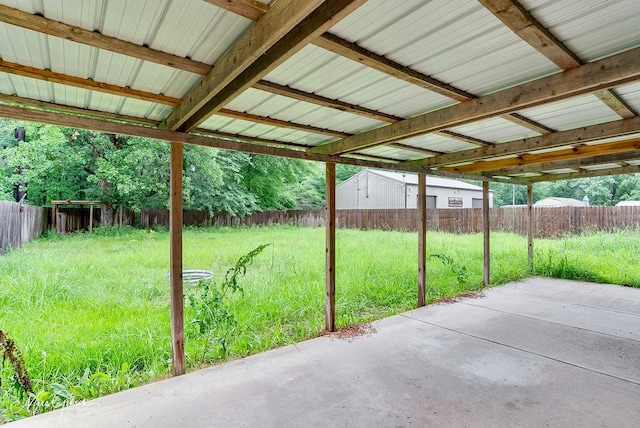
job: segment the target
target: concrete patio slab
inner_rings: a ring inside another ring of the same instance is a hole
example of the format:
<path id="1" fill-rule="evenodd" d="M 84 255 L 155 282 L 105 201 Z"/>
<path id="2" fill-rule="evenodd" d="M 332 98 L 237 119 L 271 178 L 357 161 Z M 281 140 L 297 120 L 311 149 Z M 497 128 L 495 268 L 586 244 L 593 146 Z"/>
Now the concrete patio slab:
<path id="1" fill-rule="evenodd" d="M 180 427 L 243 426 L 303 427 L 324 426 L 357 427 L 383 426 L 512 427 L 637 427 L 640 420 L 640 289 L 535 278 L 487 290 L 484 297 L 462 299 L 459 303 L 432 305 L 373 323 L 377 332 L 348 341 L 326 336 L 98 399 L 90 402 L 13 423 L 14 427 Z"/>

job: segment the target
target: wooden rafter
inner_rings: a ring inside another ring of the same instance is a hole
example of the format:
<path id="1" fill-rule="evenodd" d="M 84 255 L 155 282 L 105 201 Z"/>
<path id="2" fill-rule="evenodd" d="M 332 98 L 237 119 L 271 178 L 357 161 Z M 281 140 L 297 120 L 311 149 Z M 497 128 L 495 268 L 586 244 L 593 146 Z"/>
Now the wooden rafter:
<path id="1" fill-rule="evenodd" d="M 198 128 L 191 132 L 195 135 L 199 135 L 217 138 L 228 139 L 235 141 L 241 141 L 249 143 L 277 147 L 282 147 L 297 150 L 306 150 L 310 146 L 283 141 L 266 139 L 258 137 L 252 137 L 236 134 L 213 130 L 210 130 L 202 128 Z"/>
<path id="2" fill-rule="evenodd" d="M 477 0 L 482 4 L 516 34 L 563 70 L 574 68 L 582 65 L 581 60 L 558 40 L 547 28 L 542 25 L 523 7 L 515 0 Z"/>
<path id="3" fill-rule="evenodd" d="M 257 21 L 262 18 L 269 8 L 269 6 L 254 0 L 205 0 L 207 2 L 219 7 L 230 11 L 236 14 L 252 20 Z"/>
<path id="4" fill-rule="evenodd" d="M 462 175 L 399 163 L 366 160 L 332 155 L 325 155 L 261 144 L 253 144 L 245 142 L 197 135 L 186 133 L 128 124 L 62 114 L 0 104 L 0 116 L 17 120 L 85 129 L 89 130 L 161 140 L 249 153 L 277 156 L 314 161 L 339 163 L 366 167 L 418 173 L 423 172 L 432 175 L 455 178 L 465 178 L 479 180 L 487 180 L 487 178 L 480 175 Z M 499 181 L 520 184 L 525 182 L 517 179 L 507 180 L 494 179 L 493 181 Z"/>
<path id="5" fill-rule="evenodd" d="M 48 102 L 10 95 L 0 94 L 0 101 L 2 102 L 25 106 L 61 113 L 70 114 L 85 117 L 104 119 L 118 122 L 122 122 L 144 126 L 157 126 L 159 121 L 114 113 L 100 111 L 91 109 L 87 109 L 71 106 Z"/>
<path id="6" fill-rule="evenodd" d="M 640 165 L 628 165 L 617 168 L 613 168 L 590 170 L 583 169 L 572 173 L 548 174 L 532 177 L 519 177 L 520 182 L 533 183 L 547 181 L 554 181 L 575 179 L 582 178 L 616 175 L 633 174 L 640 173 Z"/>
<path id="7" fill-rule="evenodd" d="M 459 140 L 464 141 L 471 144 L 481 146 L 490 146 L 494 144 L 474 137 L 473 137 L 462 134 L 448 130 L 444 130 L 440 131 L 437 131 L 433 133 L 450 138 L 458 139 Z"/>
<path id="8" fill-rule="evenodd" d="M 280 0 L 267 10 L 266 14 L 219 59 L 213 69 L 187 95 L 182 102 L 162 123 L 162 128 L 169 129 L 192 130 L 246 89 L 255 83 L 320 34 L 361 5 L 366 0 L 337 0 L 324 3 L 320 0 Z"/>
<path id="9" fill-rule="evenodd" d="M 19 106 L 26 106 L 57 113 L 75 115 L 81 117 L 95 118 L 117 122 L 129 123 L 134 125 L 155 127 L 161 122 L 155 120 L 88 109 L 81 108 L 55 103 L 51 103 L 22 97 L 0 94 L 0 102 L 15 104 Z M 282 141 L 266 139 L 257 137 L 252 137 L 200 128 L 193 131 L 198 135 L 202 135 L 219 138 L 230 139 L 234 141 L 244 141 L 249 143 L 282 147 L 299 150 L 307 150 L 309 146 Z"/>
<path id="10" fill-rule="evenodd" d="M 518 125 L 539 133 L 542 135 L 549 134 L 555 132 L 555 130 L 536 122 L 521 115 L 517 113 L 513 113 L 501 116 L 502 118 Z"/>
<path id="11" fill-rule="evenodd" d="M 194 73 L 204 75 L 211 69 L 210 65 L 149 48 L 81 28 L 69 25 L 40 16 L 27 13 L 4 5 L 0 5 L 0 21 L 34 31 L 82 44 L 167 66 Z"/>
<path id="12" fill-rule="evenodd" d="M 614 90 L 602 90 L 594 92 L 594 95 L 597 97 L 610 108 L 621 117 L 625 119 L 635 117 L 637 114 L 621 97 L 616 94 Z"/>
<path id="13" fill-rule="evenodd" d="M 541 136 L 518 140 L 506 143 L 497 144 L 493 146 L 467 150 L 439 155 L 426 159 L 412 162 L 416 165 L 430 167 L 438 167 L 453 164 L 476 161 L 493 157 L 511 155 L 516 155 L 533 151 L 570 145 L 575 143 L 592 141 L 603 138 L 612 138 L 636 133 L 640 133 L 640 120 L 638 117 L 553 133 Z"/>
<path id="14" fill-rule="evenodd" d="M 473 95 L 407 67 L 397 63 L 381 55 L 376 54 L 355 44 L 340 38 L 330 33 L 326 33 L 313 42 L 317 46 L 341 56 L 345 57 L 392 76 L 456 100 L 463 101 L 474 98 Z"/>
<path id="15" fill-rule="evenodd" d="M 8 72 L 25 77 L 57 83 L 110 94 L 139 99 L 171 106 L 175 106 L 180 103 L 180 99 L 119 86 L 52 72 L 47 70 L 41 70 L 12 63 L 0 61 L 0 71 Z M 63 111 L 84 116 L 102 118 L 138 124 L 158 126 L 160 122 L 131 117 L 68 106 L 61 105 L 0 94 L 0 100 L 16 103 L 24 102 L 25 105 L 33 106 L 61 112 Z M 222 108 L 217 114 L 238 119 L 280 127 L 296 129 L 339 138 L 345 138 L 351 134 L 290 122 Z"/>
<path id="16" fill-rule="evenodd" d="M 482 4 L 516 34 L 543 55 L 562 69 L 566 70 L 580 66 L 584 64 L 579 58 L 538 21 L 516 0 L 477 0 Z M 634 117 L 635 113 L 623 100 L 610 90 L 606 89 L 594 93 L 599 99 L 615 112 L 623 118 Z"/>
<path id="17" fill-rule="evenodd" d="M 628 151 L 603 155 L 598 155 L 583 157 L 567 160 L 562 160 L 547 162 L 543 165 L 537 164 L 531 164 L 510 168 L 487 171 L 482 175 L 493 176 L 505 176 L 537 172 L 548 170 L 555 170 L 567 168 L 576 169 L 588 166 L 592 166 L 606 164 L 623 162 L 629 160 L 635 160 L 640 159 L 640 150 Z"/>
<path id="18" fill-rule="evenodd" d="M 46 70 L 44 70 L 0 60 L 0 72 L 2 72 L 49 82 L 71 86 L 84 89 L 97 91 L 114 95 L 137 99 L 153 103 L 157 103 L 170 106 L 176 106 L 181 100 L 163 95 L 143 91 L 127 87 L 123 87 L 103 82 L 98 82 L 91 79 L 87 79 Z"/>
<path id="19" fill-rule="evenodd" d="M 273 126 L 294 129 L 335 137 L 342 138 L 349 135 L 345 133 L 328 129 L 281 120 L 268 117 L 260 116 L 244 112 L 239 112 L 227 109 L 222 109 L 217 112 L 218 115 L 265 124 Z"/>
<path id="20" fill-rule="evenodd" d="M 402 120 L 402 118 L 338 100 L 332 99 L 315 94 L 306 92 L 290 87 L 263 80 L 261 80 L 253 85 L 253 88 L 279 95 L 322 106 L 359 115 L 364 117 L 390 123 Z"/>
<path id="21" fill-rule="evenodd" d="M 411 151 L 423 154 L 432 155 L 441 155 L 445 153 L 425 148 L 399 143 L 392 143 L 388 145 L 388 146 L 397 148 L 409 151 Z"/>
<path id="22" fill-rule="evenodd" d="M 317 147 L 314 151 L 318 153 L 337 154 L 374 146 L 420 134 L 441 130 L 455 126 L 519 110 L 530 107 L 628 83 L 640 79 L 640 69 L 637 65 L 637 58 L 640 53 L 640 47 L 563 72 L 500 91 L 446 108 L 416 116 L 411 118 L 352 136 L 342 140 Z"/>
<path id="23" fill-rule="evenodd" d="M 376 54 L 354 43 L 342 39 L 332 33 L 326 33 L 312 42 L 317 46 L 399 79 L 459 101 L 464 101 L 476 98 L 474 95 L 395 62 L 381 55 Z M 377 115 L 371 115 L 372 111 L 355 106 L 338 104 L 339 102 L 333 100 L 333 105 L 326 99 L 316 98 L 315 94 L 306 94 L 300 91 L 297 93 L 290 91 L 279 94 L 301 100 L 343 110 L 368 117 L 392 123 L 402 119 L 388 120 L 393 117 L 376 111 Z M 505 115 L 505 119 L 510 120 L 542 134 L 552 132 L 547 128 L 533 121 L 514 114 L 512 119 L 509 115 Z M 260 17 L 254 18 L 249 14 L 234 9 L 233 1 L 215 0 L 211 2 L 219 6 L 235 12 L 247 18 L 256 20 Z M 276 87 L 267 88 L 263 90 L 276 89 Z M 299 97 L 307 95 L 306 100 Z M 257 85 L 253 86 L 260 89 Z"/>
<path id="24" fill-rule="evenodd" d="M 534 154 L 524 154 L 516 157 L 496 160 L 482 161 L 470 164 L 453 167 L 446 167 L 441 169 L 450 172 L 465 173 L 475 173 L 483 171 L 492 171 L 529 165 L 538 165 L 552 162 L 554 163 L 568 160 L 636 151 L 640 149 L 640 137 L 628 140 L 594 145 L 584 145 L 573 148 Z M 548 168 L 545 166 L 541 166 L 537 169 L 544 168 Z"/>

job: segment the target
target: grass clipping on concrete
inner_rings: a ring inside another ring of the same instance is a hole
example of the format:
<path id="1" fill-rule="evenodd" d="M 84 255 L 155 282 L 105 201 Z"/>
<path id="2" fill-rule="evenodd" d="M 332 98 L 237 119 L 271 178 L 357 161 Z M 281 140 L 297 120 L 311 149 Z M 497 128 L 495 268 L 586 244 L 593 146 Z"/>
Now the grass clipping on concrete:
<path id="1" fill-rule="evenodd" d="M 14 381 L 11 365 L 4 364 L 0 371 L 0 421 L 10 421 L 169 376 L 171 364 L 169 286 L 169 239 L 167 231 L 97 230 L 95 234 L 53 235 L 32 242 L 0 258 L 0 329 L 10 336 L 23 354 L 34 392 L 23 391 Z M 260 245 L 269 244 L 247 267 L 245 277 L 238 279 L 243 292 L 226 294 L 226 307 L 235 320 L 226 326 L 224 346 L 220 346 L 219 335 L 188 334 L 186 342 L 187 362 L 192 369 L 318 336 L 324 329 L 324 275 L 325 261 L 324 230 L 288 227 L 186 229 L 184 235 L 184 269 L 204 269 L 214 271 L 213 284 L 218 284 L 239 259 Z M 417 300 L 417 234 L 405 232 L 337 230 L 336 326 L 353 334 L 367 334 L 351 327 L 414 308 Z M 535 274 L 640 286 L 640 234 L 634 231 L 609 234 L 595 234 L 559 240 L 536 240 Z M 427 302 L 441 301 L 482 288 L 482 236 L 428 232 Z M 526 238 L 510 234 L 492 233 L 492 284 L 500 284 L 528 276 Z M 185 284 L 185 323 L 188 329 L 196 314 L 187 301 L 195 291 Z"/>

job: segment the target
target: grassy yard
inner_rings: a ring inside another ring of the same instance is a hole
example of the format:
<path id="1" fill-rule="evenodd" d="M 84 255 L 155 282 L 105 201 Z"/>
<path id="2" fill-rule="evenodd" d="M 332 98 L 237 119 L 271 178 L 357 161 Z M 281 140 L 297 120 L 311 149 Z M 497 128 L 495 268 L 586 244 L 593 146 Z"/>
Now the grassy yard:
<path id="1" fill-rule="evenodd" d="M 168 233 L 127 229 L 119 232 L 111 230 L 61 237 L 51 236 L 31 242 L 22 249 L 0 258 L 0 329 L 17 342 L 34 383 L 34 395 L 25 395 L 12 379 L 13 371 L 7 362 L 1 372 L 0 420 L 10 420 L 134 386 L 169 374 L 171 359 L 170 334 Z M 237 358 L 319 335 L 324 325 L 324 230 L 284 227 L 244 229 L 186 229 L 184 236 L 184 269 L 211 269 L 217 284 L 240 257 L 261 244 L 270 244 L 255 260 L 240 283 L 245 292 L 228 295 L 230 312 L 237 318 L 224 348 L 198 333 L 190 321 L 199 315 L 188 303 L 195 289 L 186 286 L 187 304 L 185 309 L 187 362 L 191 369 L 229 358 Z M 376 231 L 337 230 L 337 276 L 336 301 L 338 326 L 375 320 L 416 306 L 417 237 L 415 233 Z M 596 234 L 560 240 L 536 240 L 536 274 L 640 286 L 640 232 L 622 232 L 613 234 Z M 482 287 L 482 235 L 454 235 L 429 232 L 428 241 L 428 265 L 428 302 L 445 298 Z M 492 284 L 500 284 L 528 276 L 526 239 L 515 235 L 494 233 L 492 237 Z"/>

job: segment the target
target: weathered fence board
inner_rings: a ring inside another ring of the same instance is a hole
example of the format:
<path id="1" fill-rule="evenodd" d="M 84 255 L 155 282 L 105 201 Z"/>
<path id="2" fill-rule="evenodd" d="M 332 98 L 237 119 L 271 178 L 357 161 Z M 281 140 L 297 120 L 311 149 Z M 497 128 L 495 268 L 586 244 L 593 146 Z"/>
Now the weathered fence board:
<path id="1" fill-rule="evenodd" d="M 587 231 L 609 231 L 629 228 L 640 229 L 640 207 L 627 206 L 621 207 L 533 207 L 534 233 L 535 237 L 554 237 L 570 234 L 577 234 Z M 238 218 L 225 213 L 210 213 L 206 211 L 184 210 L 184 225 L 203 226 L 225 226 L 230 227 L 280 224 L 308 227 L 325 227 L 325 210 L 266 211 Z M 20 213 L 18 204 L 0 201 L 0 249 L 4 250 L 7 246 L 18 247 L 33 236 L 38 236 L 47 225 L 48 209 L 28 206 Z M 336 223 L 339 228 L 375 229 L 417 231 L 418 223 L 418 213 L 416 209 L 381 209 L 377 210 L 336 210 Z M 482 229 L 482 210 L 478 208 L 463 209 L 428 209 L 427 214 L 427 226 L 429 230 L 456 233 L 480 233 Z M 527 235 L 527 207 L 490 208 L 491 230 Z M 144 210 L 137 215 L 133 211 L 124 209 L 123 225 L 138 225 L 143 228 L 169 226 L 169 210 Z M 66 233 L 88 229 L 89 208 L 59 208 L 57 225 L 60 232 Z M 100 210 L 95 208 L 94 225 L 99 224 Z"/>
<path id="2" fill-rule="evenodd" d="M 17 203 L 8 201 L 0 201 L 0 254 L 4 253 L 9 247 L 14 248 L 18 248 L 31 239 L 41 235 L 47 226 L 48 212 L 50 211 L 46 208 L 27 205 L 21 205 Z"/>

